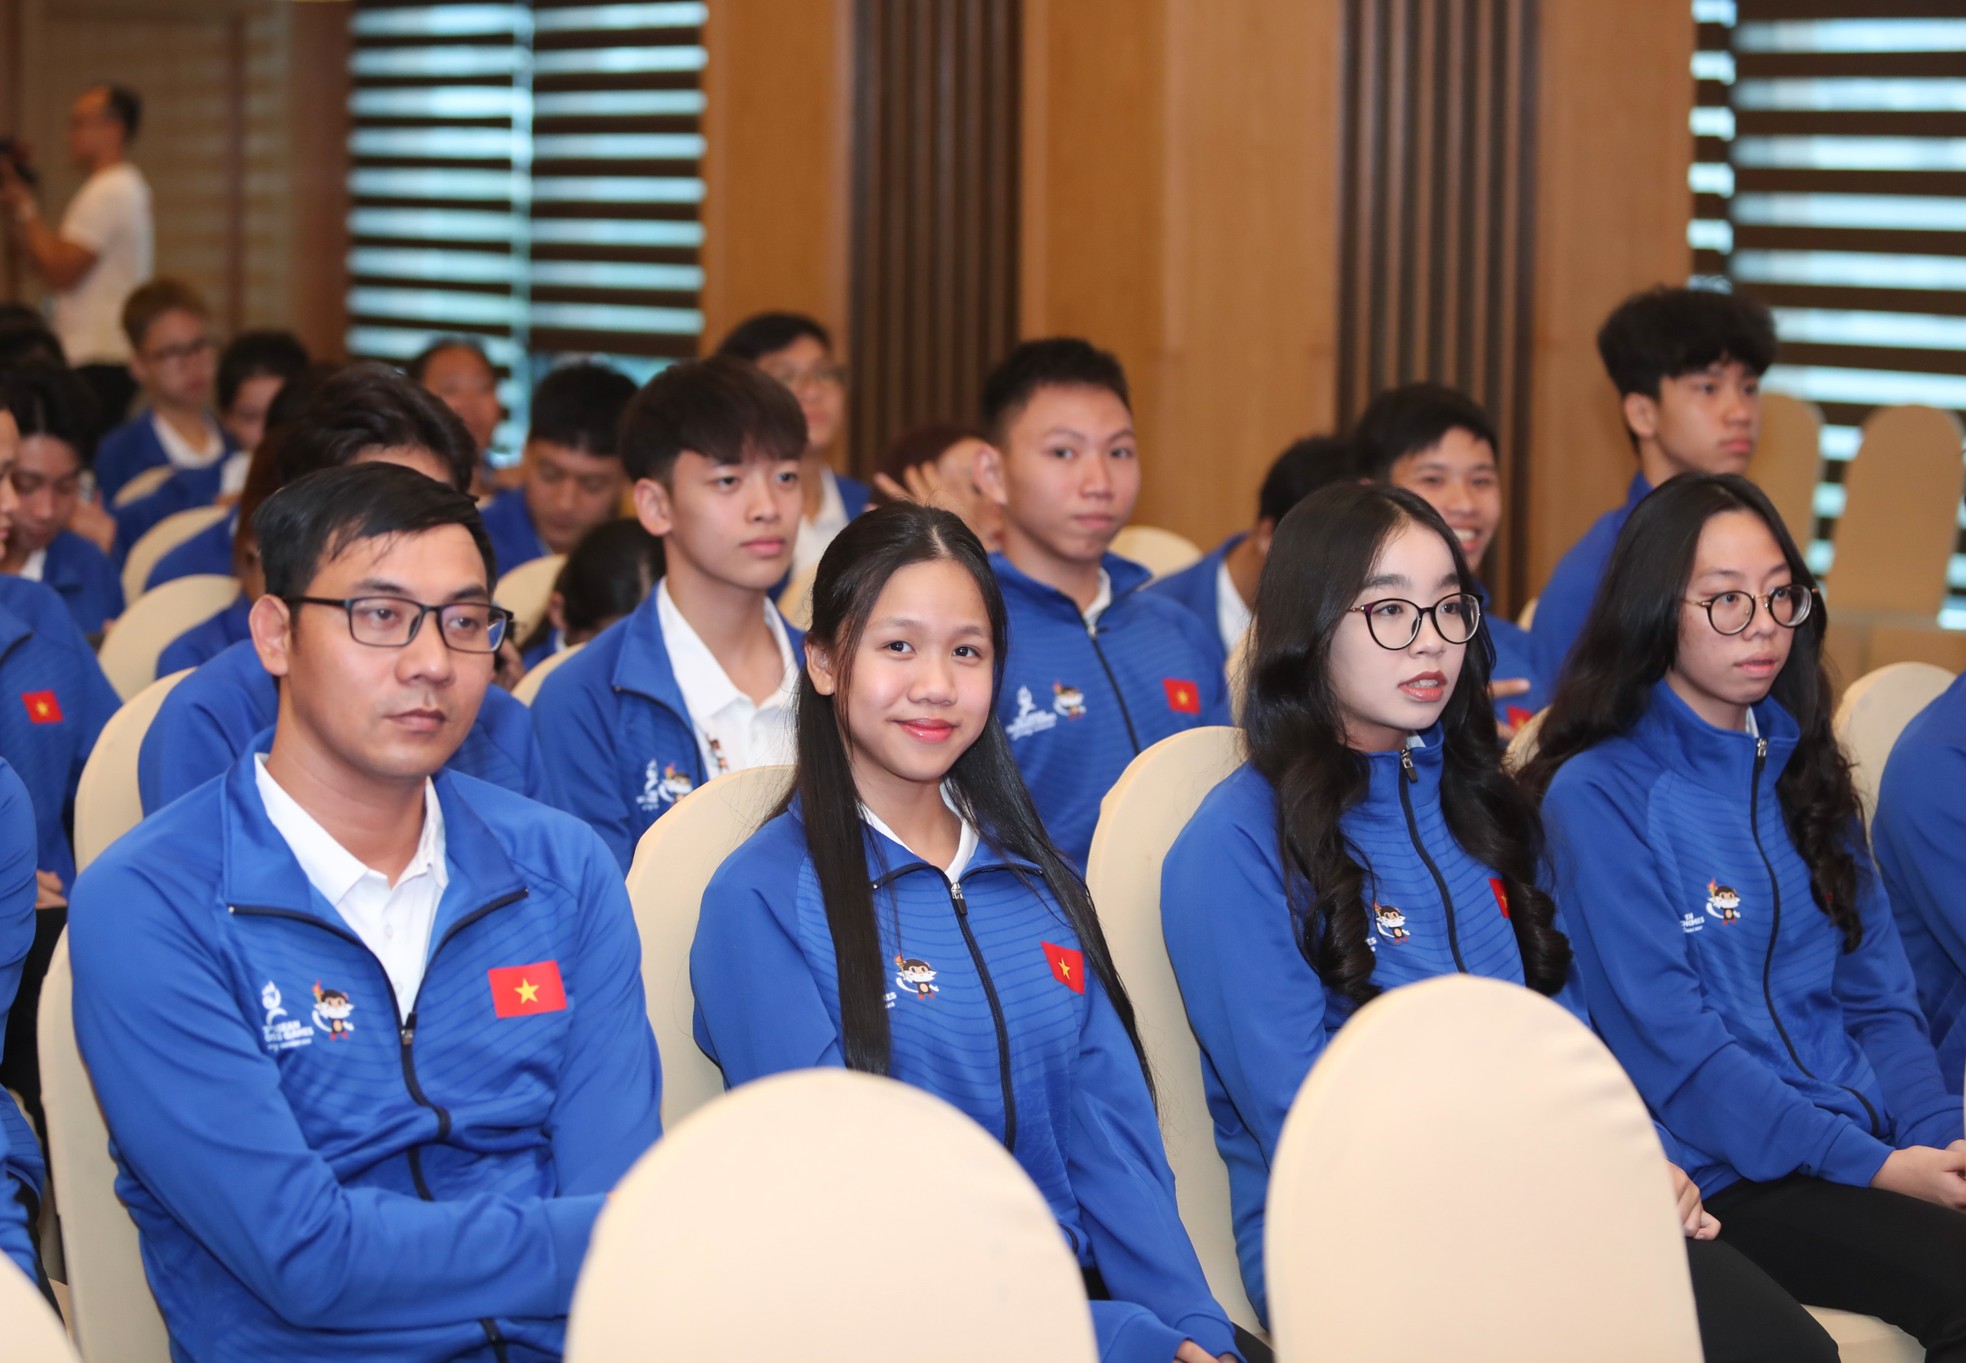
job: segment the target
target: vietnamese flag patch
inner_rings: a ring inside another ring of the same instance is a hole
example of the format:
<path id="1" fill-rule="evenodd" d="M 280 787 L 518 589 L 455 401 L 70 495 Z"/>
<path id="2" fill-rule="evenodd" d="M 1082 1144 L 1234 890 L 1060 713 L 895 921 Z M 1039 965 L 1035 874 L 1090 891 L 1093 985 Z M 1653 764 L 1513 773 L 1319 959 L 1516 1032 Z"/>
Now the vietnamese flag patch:
<path id="1" fill-rule="evenodd" d="M 505 1018 L 564 1011 L 567 1006 L 561 975 L 556 961 L 549 960 L 526 965 L 492 968 L 487 972 L 496 1017 Z"/>
<path id="2" fill-rule="evenodd" d="M 1511 728 L 1519 729 L 1534 717 L 1534 712 L 1518 705 L 1508 704 L 1505 708 L 1506 722 Z"/>
<path id="3" fill-rule="evenodd" d="M 60 723 L 64 719 L 58 698 L 53 690 L 21 693 L 21 699 L 32 724 Z"/>
<path id="4" fill-rule="evenodd" d="M 1505 885 L 1500 879 L 1490 878 L 1488 882 L 1502 915 L 1506 919 L 1510 917 L 1510 912 Z"/>
<path id="5" fill-rule="evenodd" d="M 1062 947 L 1049 942 L 1041 942 L 1042 949 L 1055 979 L 1064 984 L 1076 993 L 1083 994 L 1085 990 L 1083 957 L 1081 951 Z"/>
<path id="6" fill-rule="evenodd" d="M 1175 678 L 1164 678 L 1163 684 L 1169 707 L 1174 712 L 1189 714 L 1200 714 L 1200 703 L 1198 689 L 1194 682 Z"/>

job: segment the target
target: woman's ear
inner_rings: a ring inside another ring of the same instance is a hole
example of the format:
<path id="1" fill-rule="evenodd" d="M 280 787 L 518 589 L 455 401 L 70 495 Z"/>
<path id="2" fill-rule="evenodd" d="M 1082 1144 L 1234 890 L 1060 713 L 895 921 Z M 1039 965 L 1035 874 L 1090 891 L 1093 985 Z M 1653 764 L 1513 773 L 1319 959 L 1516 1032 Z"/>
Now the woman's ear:
<path id="1" fill-rule="evenodd" d="M 837 679 L 830 653 L 824 646 L 816 644 L 808 637 L 805 645 L 807 674 L 819 694 L 830 697 L 836 693 Z"/>

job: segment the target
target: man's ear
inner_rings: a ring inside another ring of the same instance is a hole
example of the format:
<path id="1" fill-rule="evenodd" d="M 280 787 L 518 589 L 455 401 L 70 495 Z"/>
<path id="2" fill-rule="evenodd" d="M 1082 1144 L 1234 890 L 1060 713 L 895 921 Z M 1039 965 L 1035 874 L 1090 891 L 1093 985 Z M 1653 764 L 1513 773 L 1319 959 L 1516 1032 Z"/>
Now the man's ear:
<path id="1" fill-rule="evenodd" d="M 1267 558 L 1273 543 L 1276 529 L 1276 521 L 1265 517 L 1259 519 L 1250 536 L 1259 557 Z"/>
<path id="2" fill-rule="evenodd" d="M 636 517 L 646 531 L 659 538 L 669 534 L 673 528 L 673 499 L 669 488 L 655 478 L 642 478 L 635 482 L 631 491 Z"/>
<path id="3" fill-rule="evenodd" d="M 972 477 L 979 491 L 991 502 L 1000 507 L 1007 507 L 1007 491 L 1003 469 L 1004 455 L 993 445 L 985 444 L 977 451 L 972 468 Z"/>
<path id="4" fill-rule="evenodd" d="M 1622 400 L 1622 409 L 1625 422 L 1632 435 L 1639 440 L 1651 440 L 1656 438 L 1659 424 L 1659 400 L 1641 393 L 1628 393 Z"/>
<path id="5" fill-rule="evenodd" d="M 823 696 L 832 696 L 836 693 L 838 680 L 829 651 L 808 637 L 805 643 L 806 671 L 816 691 Z"/>
<path id="6" fill-rule="evenodd" d="M 249 612 L 249 628 L 255 651 L 262 665 L 268 673 L 276 677 L 289 675 L 293 617 L 289 604 L 276 597 L 266 595 L 259 598 Z"/>

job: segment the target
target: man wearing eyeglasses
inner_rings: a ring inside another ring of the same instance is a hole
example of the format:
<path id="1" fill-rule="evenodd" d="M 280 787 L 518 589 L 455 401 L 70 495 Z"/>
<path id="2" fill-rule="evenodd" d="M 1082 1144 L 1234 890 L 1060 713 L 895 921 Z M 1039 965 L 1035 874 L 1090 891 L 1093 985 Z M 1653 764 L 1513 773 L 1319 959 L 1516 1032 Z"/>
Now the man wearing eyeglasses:
<path id="1" fill-rule="evenodd" d="M 268 587 L 252 609 L 253 646 L 281 689 L 272 745 L 141 824 L 83 874 L 69 916 L 77 1036 L 109 1124 L 123 1198 L 138 1227 L 147 1273 L 178 1355 L 215 1363 L 335 1352 L 379 1360 L 558 1357 L 575 1277 L 604 1194 L 659 1134 L 659 1064 L 644 1007 L 632 914 L 613 857 L 579 821 L 443 767 L 476 719 L 510 615 L 490 602 L 492 550 L 469 496 L 405 468 L 369 462 L 314 473 L 277 491 L 254 516 Z"/>

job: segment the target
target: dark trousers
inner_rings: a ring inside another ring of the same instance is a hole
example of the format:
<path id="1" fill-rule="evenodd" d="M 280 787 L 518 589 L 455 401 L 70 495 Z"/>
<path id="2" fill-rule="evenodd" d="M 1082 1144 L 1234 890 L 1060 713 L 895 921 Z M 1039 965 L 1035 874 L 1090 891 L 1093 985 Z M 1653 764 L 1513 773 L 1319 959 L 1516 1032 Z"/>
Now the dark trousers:
<path id="1" fill-rule="evenodd" d="M 36 911 L 34 940 L 25 959 L 17 995 L 6 1017 L 5 1051 L 0 1052 L 0 1085 L 20 1095 L 24 1110 L 45 1148 L 46 1132 L 42 1103 L 38 1049 L 38 1012 L 42 985 L 56 946 L 65 927 L 67 912 L 65 907 Z"/>
<path id="2" fill-rule="evenodd" d="M 96 401 L 101 429 L 105 431 L 123 422 L 136 395 L 136 382 L 125 364 L 82 364 L 73 371 L 86 384 Z"/>
<path id="3" fill-rule="evenodd" d="M 1891 1192 L 1796 1176 L 1770 1183 L 1739 1183 L 1706 1200 L 1706 1206 L 1722 1223 L 1721 1240 L 1734 1246 L 1795 1300 L 1878 1317 L 1920 1340 L 1929 1363 L 1966 1363 L 1966 1214 Z"/>
<path id="4" fill-rule="evenodd" d="M 1707 1363 L 1835 1363 L 1839 1355 L 1833 1339 L 1797 1301 L 1730 1242 L 1732 1225 L 1723 1219 L 1722 1238 L 1710 1241 L 1686 1240 L 1702 1350 Z"/>

